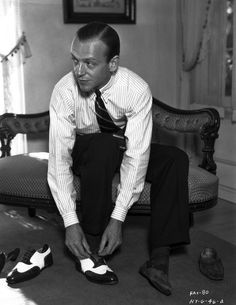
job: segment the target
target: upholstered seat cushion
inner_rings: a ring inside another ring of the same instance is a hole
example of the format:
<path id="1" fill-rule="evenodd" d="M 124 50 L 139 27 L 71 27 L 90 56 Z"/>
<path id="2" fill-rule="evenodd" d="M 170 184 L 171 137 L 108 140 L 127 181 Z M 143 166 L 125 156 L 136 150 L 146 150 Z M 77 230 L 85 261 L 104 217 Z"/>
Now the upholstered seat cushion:
<path id="1" fill-rule="evenodd" d="M 44 199 L 53 200 L 47 182 L 48 153 L 31 153 L 29 154 L 12 156 L 0 159 L 0 195 L 7 195 L 40 199 Z M 218 189 L 218 177 L 201 168 L 190 166 L 189 175 L 189 201 L 190 205 L 195 205 L 216 198 Z M 144 189 L 137 204 L 141 206 L 149 206 L 150 183 L 145 183 Z M 119 182 L 119 176 L 117 173 L 114 178 L 112 192 L 113 200 L 114 202 L 117 194 L 117 186 Z M 75 176 L 74 183 L 77 192 L 78 200 L 80 200 L 80 185 L 79 178 Z"/>

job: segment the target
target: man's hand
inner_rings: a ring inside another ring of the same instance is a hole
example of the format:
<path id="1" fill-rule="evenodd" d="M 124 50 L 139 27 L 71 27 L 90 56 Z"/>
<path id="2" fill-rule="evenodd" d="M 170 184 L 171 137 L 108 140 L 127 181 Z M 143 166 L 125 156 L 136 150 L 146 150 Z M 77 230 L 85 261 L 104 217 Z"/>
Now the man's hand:
<path id="1" fill-rule="evenodd" d="M 118 248 L 122 243 L 122 222 L 118 220 L 111 218 L 109 223 L 104 232 L 102 237 L 98 254 L 102 256 L 104 256 L 112 254 L 116 248 Z"/>
<path id="2" fill-rule="evenodd" d="M 90 256 L 91 252 L 88 244 L 83 231 L 80 225 L 80 224 L 77 223 L 66 228 L 66 232 L 65 243 L 66 245 L 69 249 L 77 258 L 82 259 L 87 258 Z"/>

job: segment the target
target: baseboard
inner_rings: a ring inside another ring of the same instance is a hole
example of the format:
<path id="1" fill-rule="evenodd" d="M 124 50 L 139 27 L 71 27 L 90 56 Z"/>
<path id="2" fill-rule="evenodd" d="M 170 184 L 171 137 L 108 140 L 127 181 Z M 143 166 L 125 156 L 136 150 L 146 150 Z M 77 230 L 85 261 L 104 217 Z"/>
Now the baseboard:
<path id="1" fill-rule="evenodd" d="M 232 203 L 236 204 L 236 189 L 231 187 L 220 184 L 219 187 L 219 198 L 229 201 Z"/>

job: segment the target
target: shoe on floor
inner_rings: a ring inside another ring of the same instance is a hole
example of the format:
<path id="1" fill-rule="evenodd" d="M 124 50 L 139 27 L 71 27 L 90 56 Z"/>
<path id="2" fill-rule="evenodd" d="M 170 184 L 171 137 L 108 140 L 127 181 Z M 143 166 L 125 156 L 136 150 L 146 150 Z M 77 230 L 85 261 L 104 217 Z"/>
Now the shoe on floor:
<path id="1" fill-rule="evenodd" d="M 201 273 L 210 279 L 215 280 L 223 280 L 224 276 L 224 268 L 221 260 L 218 256 L 216 250 L 212 248 L 204 248 L 200 254 L 199 261 L 199 268 Z"/>
<path id="2" fill-rule="evenodd" d="M 52 265 L 53 264 L 53 260 L 51 250 L 47 244 L 45 244 L 42 248 L 37 250 L 33 249 L 30 249 L 25 252 L 21 261 L 17 263 L 15 267 L 8 274 L 6 279 L 8 284 L 14 284 L 28 280 L 33 278 L 40 274 L 41 270 Z"/>
<path id="3" fill-rule="evenodd" d="M 164 294 L 168 296 L 171 295 L 171 290 L 172 288 L 168 280 L 168 275 L 163 271 L 156 268 L 152 265 L 150 261 L 148 261 L 144 265 L 143 264 L 139 270 L 140 274 L 144 276 L 151 284 L 153 286 L 159 291 Z"/>
<path id="4" fill-rule="evenodd" d="M 99 284 L 109 285 L 113 285 L 118 283 L 118 278 L 114 272 L 109 268 L 104 259 L 104 258 L 97 256 L 91 255 L 90 258 L 83 259 L 82 261 L 77 261 L 76 264 L 76 269 L 84 274 L 89 281 Z"/>

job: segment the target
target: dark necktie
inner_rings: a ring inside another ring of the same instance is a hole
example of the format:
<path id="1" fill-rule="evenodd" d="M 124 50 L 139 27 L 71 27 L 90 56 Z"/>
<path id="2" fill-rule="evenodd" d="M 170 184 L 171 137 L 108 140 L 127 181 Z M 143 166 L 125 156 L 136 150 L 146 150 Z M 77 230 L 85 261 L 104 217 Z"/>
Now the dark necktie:
<path id="1" fill-rule="evenodd" d="M 101 97 L 101 93 L 98 89 L 96 90 L 95 91 L 96 96 L 95 105 L 95 110 L 97 119 L 101 132 L 111 133 L 115 133 L 121 130 L 118 126 L 115 125 L 107 110 Z"/>

